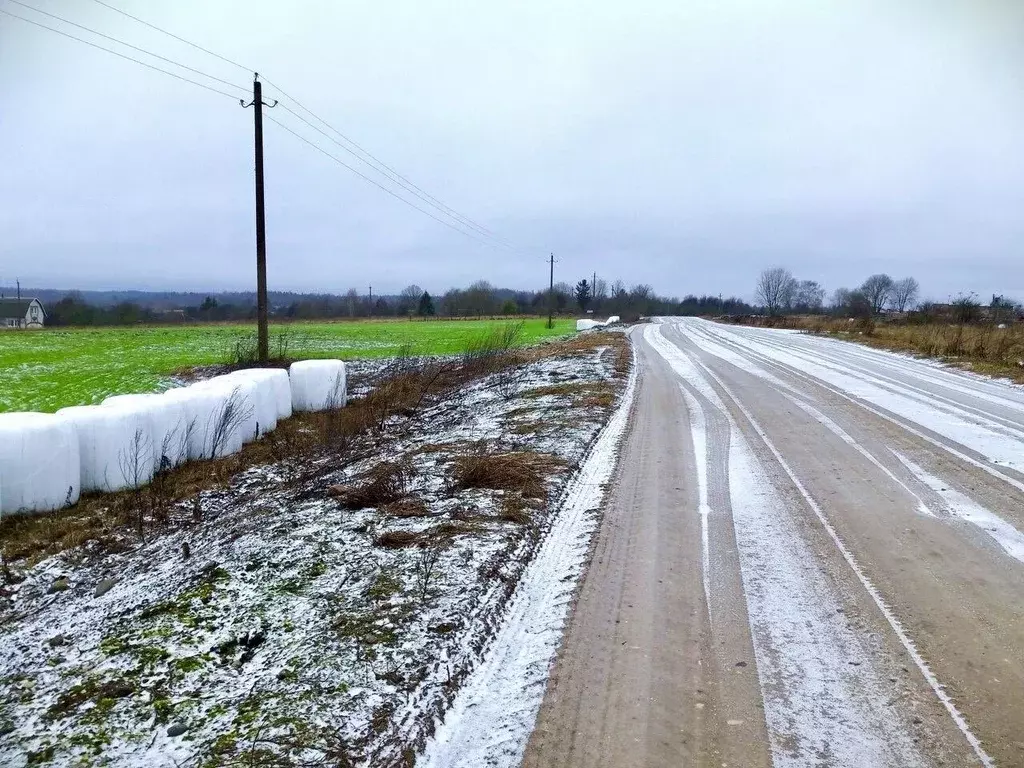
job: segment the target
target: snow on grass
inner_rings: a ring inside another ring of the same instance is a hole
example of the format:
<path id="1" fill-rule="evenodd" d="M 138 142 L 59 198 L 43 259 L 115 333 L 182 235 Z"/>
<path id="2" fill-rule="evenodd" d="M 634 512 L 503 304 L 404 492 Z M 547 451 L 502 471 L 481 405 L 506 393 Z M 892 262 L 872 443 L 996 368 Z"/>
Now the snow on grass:
<path id="1" fill-rule="evenodd" d="M 567 487 L 552 526 L 535 560 L 531 563 L 508 606 L 501 628 L 466 686 L 459 693 L 436 734 L 423 751 L 423 764 L 432 768 L 473 768 L 477 766 L 519 766 L 542 700 L 550 666 L 562 637 L 562 631 L 576 583 L 585 563 L 605 489 L 615 467 L 618 447 L 626 428 L 636 386 L 635 368 L 617 409 L 598 438 L 579 473 Z"/>
<path id="2" fill-rule="evenodd" d="M 560 357 L 542 357 L 501 383 L 494 374 L 398 424 L 377 455 L 350 464 L 325 456 L 314 466 L 286 462 L 250 469 L 234 479 L 229 489 L 204 492 L 176 512 L 189 522 L 124 553 L 87 545 L 41 561 L 0 594 L 0 765 L 180 766 L 338 764 L 391 765 L 420 748 L 460 686 L 552 522 L 550 499 L 558 499 L 611 411 L 609 399 L 621 388 L 609 350 L 597 349 Z M 359 489 L 386 462 L 402 468 L 396 500 L 353 510 L 341 502 L 347 489 Z M 521 475 L 482 475 L 471 488 L 458 488 L 460 463 L 476 457 L 484 468 L 538 473 L 541 499 L 515 489 Z M 319 483 L 297 482 L 312 472 Z"/>

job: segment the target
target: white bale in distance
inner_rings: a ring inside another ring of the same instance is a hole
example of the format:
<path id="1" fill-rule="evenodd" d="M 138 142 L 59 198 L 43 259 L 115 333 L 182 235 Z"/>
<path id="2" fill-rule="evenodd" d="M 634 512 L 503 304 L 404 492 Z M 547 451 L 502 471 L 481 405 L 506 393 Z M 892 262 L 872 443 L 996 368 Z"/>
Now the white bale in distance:
<path id="1" fill-rule="evenodd" d="M 81 487 L 83 492 L 96 491 L 115 491 L 149 482 L 153 472 L 153 462 L 148 450 L 149 435 L 137 434 L 140 419 L 137 410 L 131 405 L 119 406 L 115 404 L 107 406 L 92 405 L 71 407 L 59 410 L 55 416 L 72 425 L 76 431 L 80 460 Z M 146 448 L 145 458 L 137 461 L 136 452 Z"/>
<path id="2" fill-rule="evenodd" d="M 113 396 L 104 400 L 102 407 L 134 406 L 144 417 L 149 426 L 149 452 L 153 466 L 154 473 L 176 466 L 182 462 L 187 454 L 187 442 L 185 441 L 186 417 L 185 409 L 181 401 L 177 397 L 168 398 L 163 394 L 146 393 Z"/>
<path id="3" fill-rule="evenodd" d="M 344 407 L 347 401 L 346 374 L 343 360 L 315 360 L 297 361 L 290 366 L 289 374 L 291 385 L 292 405 L 293 411 L 317 411 Z"/>
<path id="4" fill-rule="evenodd" d="M 605 324 L 609 325 L 621 322 L 620 316 L 614 315 L 608 318 Z"/>
<path id="5" fill-rule="evenodd" d="M 215 377 L 192 386 L 198 389 L 212 392 L 221 398 L 206 432 L 206 441 L 210 448 L 212 457 L 221 457 L 238 452 L 244 444 L 256 439 L 258 403 L 257 385 L 251 380 L 227 374 Z"/>
<path id="6" fill-rule="evenodd" d="M 77 502 L 81 491 L 81 474 L 78 438 L 73 424 L 53 414 L 33 413 L 0 413 L 0 514 L 52 511 Z"/>
<path id="7" fill-rule="evenodd" d="M 602 327 L 604 324 L 600 322 L 588 319 L 579 319 L 576 323 L 576 328 L 577 332 L 591 330 L 598 327 Z"/>
<path id="8" fill-rule="evenodd" d="M 244 369 L 228 374 L 232 377 L 251 381 L 257 386 L 256 417 L 260 437 L 276 428 L 281 408 L 279 401 L 279 385 L 275 384 L 274 377 L 272 369 Z M 280 373 L 287 377 L 287 373 L 281 369 Z M 290 388 L 289 390 L 289 411 L 290 409 Z"/>

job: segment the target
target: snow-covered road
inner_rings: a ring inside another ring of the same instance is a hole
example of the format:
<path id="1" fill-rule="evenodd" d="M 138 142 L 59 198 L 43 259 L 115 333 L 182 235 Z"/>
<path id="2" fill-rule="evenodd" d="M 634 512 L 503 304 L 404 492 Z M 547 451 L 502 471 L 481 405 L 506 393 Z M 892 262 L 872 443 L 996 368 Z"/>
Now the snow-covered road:
<path id="1" fill-rule="evenodd" d="M 639 369 L 636 401 L 610 496 L 532 735 L 524 732 L 526 766 L 859 766 L 1024 766 L 1024 390 L 921 361 L 827 338 L 670 318 L 633 331 Z M 478 764 L 509 765 L 507 748 L 503 759 L 481 754 Z"/>

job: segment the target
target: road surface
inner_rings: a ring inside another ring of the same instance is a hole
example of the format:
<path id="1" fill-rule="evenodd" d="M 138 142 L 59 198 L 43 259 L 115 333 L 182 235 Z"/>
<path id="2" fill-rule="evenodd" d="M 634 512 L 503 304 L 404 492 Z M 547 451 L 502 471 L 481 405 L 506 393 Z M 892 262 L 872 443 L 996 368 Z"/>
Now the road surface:
<path id="1" fill-rule="evenodd" d="M 930 364 L 825 338 L 686 319 L 653 324 L 634 330 L 639 369 L 636 399 L 611 493 L 524 758 L 527 767 L 734 766 L 1024 766 L 1024 390 Z"/>

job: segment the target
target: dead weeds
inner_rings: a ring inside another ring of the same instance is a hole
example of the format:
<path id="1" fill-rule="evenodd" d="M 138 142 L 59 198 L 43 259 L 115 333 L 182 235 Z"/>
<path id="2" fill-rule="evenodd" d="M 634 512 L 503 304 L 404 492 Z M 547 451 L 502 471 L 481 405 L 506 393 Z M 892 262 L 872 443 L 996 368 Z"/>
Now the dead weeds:
<path id="1" fill-rule="evenodd" d="M 472 489 L 487 489 L 519 492 L 524 498 L 543 499 L 547 496 L 546 477 L 565 470 L 565 462 L 554 455 L 524 451 L 520 452 L 468 455 L 455 457 L 452 475 L 452 489 L 458 491 Z"/>
<path id="2" fill-rule="evenodd" d="M 362 475 L 357 483 L 346 485 L 332 485 L 327 489 L 328 494 L 336 498 L 341 506 L 351 509 L 359 509 L 382 506 L 398 502 L 406 497 L 409 484 L 415 475 L 415 469 L 410 463 L 403 461 L 393 462 L 384 460 Z"/>

